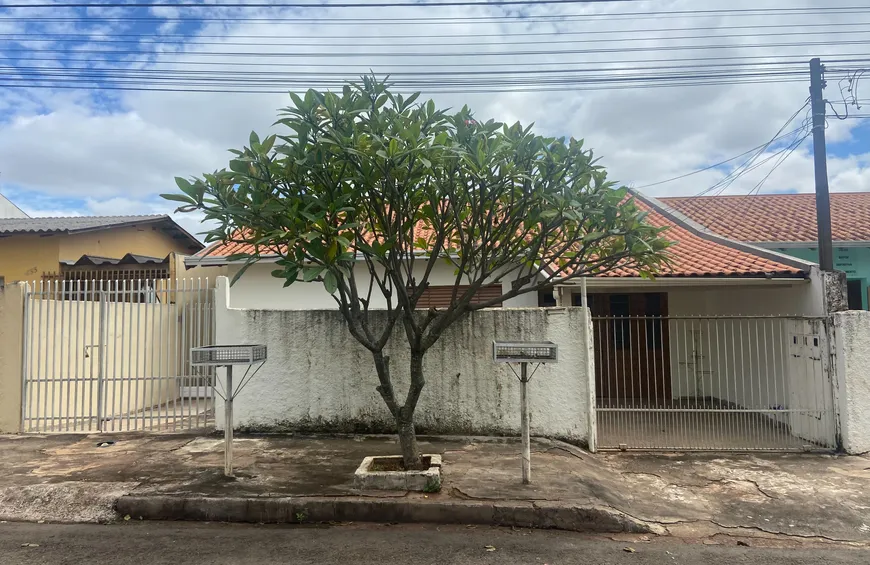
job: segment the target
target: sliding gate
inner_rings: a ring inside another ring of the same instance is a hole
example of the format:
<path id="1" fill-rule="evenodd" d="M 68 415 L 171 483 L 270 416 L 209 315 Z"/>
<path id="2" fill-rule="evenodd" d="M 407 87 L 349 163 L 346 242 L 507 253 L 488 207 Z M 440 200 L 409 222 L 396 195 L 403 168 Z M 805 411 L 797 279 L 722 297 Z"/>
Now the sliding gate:
<path id="1" fill-rule="evenodd" d="M 757 317 L 593 316 L 596 381 L 597 447 L 607 450 L 699 450 L 722 451 L 832 450 L 835 446 L 835 427 L 831 373 L 828 366 L 825 322 L 823 318 Z"/>
<path id="2" fill-rule="evenodd" d="M 46 281 L 34 284 L 26 295 L 24 318 L 22 432 L 89 432 L 151 430 L 171 431 L 211 426 L 213 418 L 212 373 L 191 366 L 189 352 L 191 348 L 212 343 L 214 334 L 213 291 L 207 279 L 169 280 L 151 280 L 73 281 Z"/>

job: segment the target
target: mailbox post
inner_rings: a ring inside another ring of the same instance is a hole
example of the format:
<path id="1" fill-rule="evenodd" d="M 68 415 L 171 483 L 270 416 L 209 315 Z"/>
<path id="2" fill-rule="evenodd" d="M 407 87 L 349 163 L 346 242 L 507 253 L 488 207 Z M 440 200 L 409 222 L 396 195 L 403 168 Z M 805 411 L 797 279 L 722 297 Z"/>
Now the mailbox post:
<path id="1" fill-rule="evenodd" d="M 553 363 L 558 362 L 558 346 L 551 342 L 505 342 L 493 341 L 493 361 L 507 363 L 520 382 L 521 408 L 522 458 L 522 484 L 530 484 L 530 427 L 527 386 L 540 364 Z M 528 368 L 529 363 L 536 364 L 533 372 L 529 375 Z M 516 372 L 511 363 L 518 363 L 520 367 L 520 374 Z"/>
<path id="2" fill-rule="evenodd" d="M 216 376 L 213 382 L 214 392 L 224 400 L 225 408 L 225 463 L 224 474 L 228 477 L 233 477 L 233 467 L 232 463 L 233 455 L 233 402 L 235 398 L 265 363 L 267 356 L 267 349 L 265 345 L 230 345 L 191 348 L 191 363 L 195 366 L 226 367 L 226 387 L 221 391 Z M 243 365 L 248 367 L 236 386 L 233 385 L 233 365 Z M 252 373 L 251 370 L 254 365 L 258 365 Z"/>

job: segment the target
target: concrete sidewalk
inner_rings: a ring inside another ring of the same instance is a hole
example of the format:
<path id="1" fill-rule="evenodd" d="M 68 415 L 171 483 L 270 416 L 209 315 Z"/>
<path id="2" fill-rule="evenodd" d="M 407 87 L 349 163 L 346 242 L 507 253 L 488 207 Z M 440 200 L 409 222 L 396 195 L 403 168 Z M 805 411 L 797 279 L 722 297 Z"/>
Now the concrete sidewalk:
<path id="1" fill-rule="evenodd" d="M 519 525 L 590 531 L 658 533 L 689 537 L 734 536 L 787 536 L 795 538 L 870 543 L 870 458 L 811 455 L 591 454 L 559 442 L 537 441 L 532 449 L 533 485 L 522 486 L 519 475 L 519 445 L 511 441 L 464 438 L 422 441 L 423 451 L 443 454 L 443 490 L 439 494 L 360 492 L 353 489 L 352 474 L 364 456 L 397 453 L 395 441 L 385 437 L 349 438 L 239 437 L 234 446 L 238 478 L 229 481 L 222 476 L 222 439 L 218 436 L 106 434 L 86 436 L 0 436 L 0 519 L 80 522 L 116 520 L 115 507 L 132 517 L 253 521 L 422 521 Z M 98 447 L 104 441 L 116 441 L 112 446 Z"/>

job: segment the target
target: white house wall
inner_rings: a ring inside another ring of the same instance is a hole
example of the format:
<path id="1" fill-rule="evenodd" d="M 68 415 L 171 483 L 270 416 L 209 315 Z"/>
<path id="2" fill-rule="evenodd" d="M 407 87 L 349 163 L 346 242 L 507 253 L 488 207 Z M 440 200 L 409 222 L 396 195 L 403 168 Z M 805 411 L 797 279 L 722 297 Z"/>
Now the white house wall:
<path id="1" fill-rule="evenodd" d="M 0 218 L 27 218 L 30 217 L 2 195 L 0 195 Z"/>
<path id="2" fill-rule="evenodd" d="M 825 374 L 821 356 L 825 337 L 821 321 L 800 318 L 823 315 L 821 281 L 813 280 L 790 285 L 766 285 L 696 290 L 669 291 L 669 316 L 764 316 L 768 318 L 714 318 L 670 321 L 671 377 L 673 397 L 713 397 L 742 407 L 769 410 L 783 410 L 782 413 L 770 412 L 769 417 L 789 425 L 793 434 L 809 441 L 821 441 L 832 436 L 831 430 L 808 413 L 784 411 L 788 409 L 823 406 L 830 409 L 829 386 L 823 381 Z"/>
<path id="3" fill-rule="evenodd" d="M 835 357 L 836 361 L 838 407 L 842 447 L 848 454 L 861 454 L 870 452 L 870 370 L 870 312 L 860 311 L 839 312 L 833 316 L 836 339 Z"/>
<path id="4" fill-rule="evenodd" d="M 493 363 L 491 355 L 492 340 L 550 340 L 559 344 L 559 363 L 541 366 L 530 383 L 531 433 L 585 442 L 588 436 L 589 393 L 583 333 L 584 315 L 580 309 L 534 309 L 498 309 L 479 311 L 452 326 L 425 357 L 424 368 L 426 382 L 417 411 L 417 425 L 424 431 L 434 433 L 490 434 L 518 434 L 520 421 L 518 381 L 506 365 Z M 342 318 L 335 310 L 238 309 L 227 304 L 239 304 L 237 287 L 227 290 L 227 278 L 218 279 L 216 311 L 217 343 L 265 343 L 268 347 L 268 361 L 235 401 L 234 426 L 263 430 L 389 431 L 395 427 L 376 388 L 378 381 L 370 354 L 350 335 Z M 409 354 L 399 331 L 388 348 L 397 396 L 403 398 L 408 385 Z M 223 422 L 222 405 L 218 402 L 216 422 Z M 373 312 L 374 318 L 385 313 Z"/>
<path id="5" fill-rule="evenodd" d="M 297 282 L 288 287 L 283 287 L 283 280 L 272 276 L 271 272 L 278 267 L 272 263 L 260 263 L 252 266 L 232 285 L 231 306 L 237 308 L 292 310 L 337 309 L 335 301 L 325 290 L 322 283 L 316 282 L 307 283 Z M 434 267 L 429 279 L 431 285 L 452 285 L 455 280 L 453 267 L 442 263 Z M 538 306 L 537 293 L 531 292 L 506 301 L 503 307 L 521 308 Z M 360 293 L 366 293 L 368 288 L 369 276 L 366 267 L 357 265 L 355 275 L 360 281 Z M 386 309 L 386 301 L 376 286 L 372 293 L 372 309 Z M 227 267 L 230 280 L 239 271 L 239 266 L 232 265 Z M 510 290 L 510 281 L 502 283 L 505 291 Z"/>

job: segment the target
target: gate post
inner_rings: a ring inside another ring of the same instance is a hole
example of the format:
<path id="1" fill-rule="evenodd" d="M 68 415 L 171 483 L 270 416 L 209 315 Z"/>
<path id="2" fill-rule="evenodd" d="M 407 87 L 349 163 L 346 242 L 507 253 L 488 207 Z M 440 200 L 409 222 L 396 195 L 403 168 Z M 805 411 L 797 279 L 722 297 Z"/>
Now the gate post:
<path id="1" fill-rule="evenodd" d="M 28 288 L 26 283 L 20 282 L 0 286 L 0 433 L 17 433 L 21 431 L 23 382 L 24 310 Z"/>

